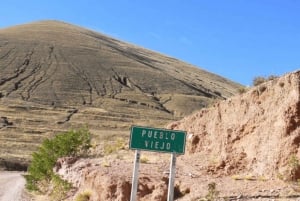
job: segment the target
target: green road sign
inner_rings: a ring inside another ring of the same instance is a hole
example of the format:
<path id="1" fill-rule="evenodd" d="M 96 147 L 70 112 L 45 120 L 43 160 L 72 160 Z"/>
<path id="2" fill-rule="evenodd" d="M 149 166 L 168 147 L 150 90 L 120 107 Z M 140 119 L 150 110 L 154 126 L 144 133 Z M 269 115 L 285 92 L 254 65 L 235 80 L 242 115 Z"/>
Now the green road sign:
<path id="1" fill-rule="evenodd" d="M 181 154 L 184 154 L 185 150 L 185 146 L 186 132 L 184 131 L 172 130 L 152 128 L 137 126 L 132 126 L 131 130 L 130 143 L 130 148 L 132 149 L 149 150 L 147 151 L 161 152 Z"/>

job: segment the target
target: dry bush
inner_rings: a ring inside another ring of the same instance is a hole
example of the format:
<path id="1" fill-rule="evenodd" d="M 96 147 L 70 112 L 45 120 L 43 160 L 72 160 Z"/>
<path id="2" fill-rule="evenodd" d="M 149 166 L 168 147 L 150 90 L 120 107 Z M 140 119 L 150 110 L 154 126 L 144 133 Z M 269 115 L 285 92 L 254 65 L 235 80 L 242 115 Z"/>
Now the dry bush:
<path id="1" fill-rule="evenodd" d="M 89 201 L 91 197 L 92 193 L 92 192 L 88 190 L 86 191 L 85 191 L 81 193 L 76 196 L 75 201 Z"/>
<path id="2" fill-rule="evenodd" d="M 257 86 L 265 82 L 266 82 L 266 78 L 259 76 L 257 78 L 256 76 L 253 80 L 253 86 Z"/>
<path id="3" fill-rule="evenodd" d="M 253 86 L 257 86 L 267 81 L 274 80 L 278 78 L 278 76 L 272 75 L 268 76 L 267 78 L 260 76 L 254 77 L 253 82 Z"/>

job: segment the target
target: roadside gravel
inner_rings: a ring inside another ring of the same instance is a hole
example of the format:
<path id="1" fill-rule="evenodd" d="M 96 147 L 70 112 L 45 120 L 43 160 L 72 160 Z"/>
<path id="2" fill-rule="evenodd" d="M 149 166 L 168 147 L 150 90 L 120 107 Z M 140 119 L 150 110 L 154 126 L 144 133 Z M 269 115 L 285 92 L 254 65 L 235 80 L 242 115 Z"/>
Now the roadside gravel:
<path id="1" fill-rule="evenodd" d="M 0 171 L 0 201 L 29 201 L 24 196 L 25 180 L 23 176 L 22 177 L 23 172 L 16 172 Z"/>

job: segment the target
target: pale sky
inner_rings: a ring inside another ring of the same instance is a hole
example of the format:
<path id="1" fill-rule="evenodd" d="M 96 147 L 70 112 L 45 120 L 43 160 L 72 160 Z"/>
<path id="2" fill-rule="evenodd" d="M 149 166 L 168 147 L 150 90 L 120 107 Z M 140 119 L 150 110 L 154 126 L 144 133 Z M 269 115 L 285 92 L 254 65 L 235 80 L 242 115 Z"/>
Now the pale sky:
<path id="1" fill-rule="evenodd" d="M 0 28 L 47 19 L 58 20 L 88 28 L 110 36 L 181 60 L 245 85 L 251 85 L 254 77 L 259 76 L 279 75 L 300 69 L 300 1 L 296 0 L 150 0 L 25 0 L 10 0 L 1 2 L 0 13 Z"/>

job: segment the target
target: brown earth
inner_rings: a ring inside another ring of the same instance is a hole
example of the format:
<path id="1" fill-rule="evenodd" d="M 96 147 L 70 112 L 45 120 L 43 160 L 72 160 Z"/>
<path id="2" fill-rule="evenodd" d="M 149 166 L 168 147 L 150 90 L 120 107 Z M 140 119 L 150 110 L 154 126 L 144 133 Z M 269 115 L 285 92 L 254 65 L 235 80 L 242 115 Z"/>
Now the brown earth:
<path id="1" fill-rule="evenodd" d="M 217 166 L 212 171 L 217 173 L 228 174 L 238 173 L 242 171 L 255 175 L 268 177 L 280 174 L 287 176 L 288 172 L 289 158 L 294 155 L 295 157 L 300 158 L 300 126 L 300 70 L 275 80 L 264 83 L 242 95 L 227 99 L 216 104 L 211 108 L 202 110 L 177 122 L 170 124 L 168 128 L 186 130 L 191 136 L 187 149 L 190 154 L 197 153 L 205 153 L 209 158 L 213 158 Z M 300 178 L 296 169 L 295 179 Z"/>
<path id="2" fill-rule="evenodd" d="M 201 110 L 179 121 L 169 124 L 168 128 L 188 131 L 187 154 L 178 157 L 176 169 L 176 200 L 198 200 L 205 197 L 208 193 L 208 185 L 212 183 L 217 184 L 214 193 L 219 192 L 218 196 L 220 200 L 300 200 L 300 185 L 292 181 L 299 179 L 300 156 L 299 149 L 300 142 L 299 138 L 300 102 L 300 70 L 265 83 L 250 89 L 245 93 L 217 103 L 209 108 Z M 72 161 L 63 159 L 58 163 L 57 172 L 69 181 L 74 183 L 77 189 L 71 200 L 83 192 L 90 192 L 92 200 L 129 200 L 133 162 L 133 151 L 124 150 L 115 154 L 96 159 L 81 159 Z M 143 159 L 144 163 L 140 166 L 138 200 L 166 200 L 169 160 L 168 154 L 160 154 L 143 152 L 148 160 Z"/>
<path id="3" fill-rule="evenodd" d="M 56 21 L 42 21 L 38 22 L 0 29 L 0 152 L 0 167 L 24 170 L 30 159 L 30 155 L 44 139 L 62 131 L 87 126 L 94 135 L 94 143 L 98 144 L 116 136 L 127 137 L 130 126 L 134 124 L 160 127 L 208 105 L 217 100 L 227 98 L 238 93 L 242 86 L 236 83 L 173 58 L 130 44 L 117 40 L 96 32 L 62 22 Z"/>

